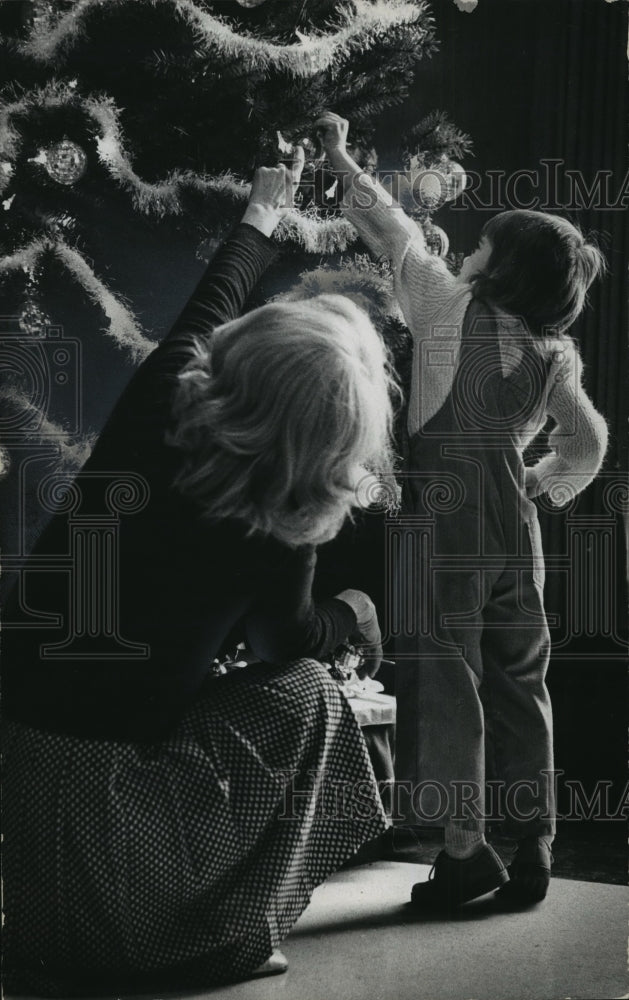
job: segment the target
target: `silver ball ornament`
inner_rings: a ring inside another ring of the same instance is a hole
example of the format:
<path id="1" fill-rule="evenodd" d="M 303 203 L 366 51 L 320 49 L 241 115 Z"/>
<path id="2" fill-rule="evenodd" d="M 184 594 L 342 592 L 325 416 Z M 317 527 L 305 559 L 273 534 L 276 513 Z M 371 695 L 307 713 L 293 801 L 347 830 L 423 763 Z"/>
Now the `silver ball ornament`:
<path id="1" fill-rule="evenodd" d="M 58 183 L 68 186 L 75 184 L 84 174 L 87 168 L 87 155 L 80 146 L 68 139 L 64 139 L 45 150 L 45 168 L 50 177 Z"/>
<path id="2" fill-rule="evenodd" d="M 447 256 L 449 249 L 449 240 L 447 235 L 444 230 L 428 221 L 424 225 L 424 236 L 426 244 L 431 254 L 444 258 Z"/>
<path id="3" fill-rule="evenodd" d="M 467 185 L 467 176 L 463 167 L 455 161 L 448 161 L 445 173 L 446 187 L 446 200 L 449 201 L 456 199 L 464 190 Z"/>

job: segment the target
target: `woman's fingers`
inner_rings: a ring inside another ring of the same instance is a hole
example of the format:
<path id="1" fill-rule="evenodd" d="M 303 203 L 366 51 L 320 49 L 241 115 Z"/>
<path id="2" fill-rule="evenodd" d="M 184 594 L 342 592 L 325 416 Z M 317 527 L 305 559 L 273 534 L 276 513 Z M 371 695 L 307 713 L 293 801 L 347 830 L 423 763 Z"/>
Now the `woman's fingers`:
<path id="1" fill-rule="evenodd" d="M 262 167 L 257 170 L 253 179 L 250 203 L 260 205 L 283 214 L 293 206 L 295 189 L 299 186 L 305 161 L 305 155 L 302 147 L 296 147 L 290 167 L 281 164 L 276 167 Z"/>
<path id="2" fill-rule="evenodd" d="M 347 123 L 347 120 L 341 116 L 329 110 L 322 113 L 317 122 L 318 125 L 320 121 L 321 122 L 325 122 L 327 121 L 341 123 Z"/>
<path id="3" fill-rule="evenodd" d="M 290 209 L 294 203 L 294 195 L 300 183 L 305 163 L 305 154 L 301 145 L 294 148 L 292 163 L 290 167 L 284 166 L 285 174 L 286 209 Z"/>
<path id="4" fill-rule="evenodd" d="M 305 153 L 302 146 L 296 146 L 294 150 L 292 166 L 291 167 L 292 181 L 294 185 L 298 186 L 300 182 L 305 163 Z"/>
<path id="5" fill-rule="evenodd" d="M 382 646 L 378 648 L 372 648 L 369 655 L 364 656 L 361 666 L 356 669 L 357 676 L 361 679 L 367 677 L 374 678 L 382 664 L 383 654 Z"/>

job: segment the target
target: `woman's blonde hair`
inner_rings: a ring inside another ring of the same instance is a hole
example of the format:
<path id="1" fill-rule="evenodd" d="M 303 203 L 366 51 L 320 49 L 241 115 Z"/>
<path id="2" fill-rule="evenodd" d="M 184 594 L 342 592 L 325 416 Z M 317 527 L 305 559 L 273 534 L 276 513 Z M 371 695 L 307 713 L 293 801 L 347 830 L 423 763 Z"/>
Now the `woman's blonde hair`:
<path id="1" fill-rule="evenodd" d="M 367 469 L 389 476 L 392 470 L 392 396 L 398 392 L 384 345 L 365 312 L 341 295 L 321 295 L 299 303 L 271 303 L 216 329 L 207 343 L 198 340 L 191 360 L 181 374 L 174 402 L 174 426 L 167 440 L 185 454 L 175 485 L 181 492 L 197 501 L 206 515 L 215 519 L 240 518 L 254 530 L 273 535 L 289 545 L 318 544 L 335 536 L 354 506 L 358 506 L 357 489 Z"/>

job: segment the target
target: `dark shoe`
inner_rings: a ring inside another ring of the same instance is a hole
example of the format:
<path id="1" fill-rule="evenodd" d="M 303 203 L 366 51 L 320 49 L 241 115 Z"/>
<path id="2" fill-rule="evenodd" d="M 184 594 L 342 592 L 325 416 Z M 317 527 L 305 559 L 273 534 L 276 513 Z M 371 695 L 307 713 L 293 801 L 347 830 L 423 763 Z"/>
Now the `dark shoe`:
<path id="1" fill-rule="evenodd" d="M 525 838 L 519 843 L 515 857 L 508 869 L 511 880 L 500 890 L 500 895 L 503 900 L 521 905 L 530 905 L 540 902 L 546 897 L 550 883 L 551 876 L 552 852 L 546 842 L 540 838 Z"/>
<path id="2" fill-rule="evenodd" d="M 427 882 L 417 883 L 412 887 L 411 902 L 418 908 L 450 910 L 454 909 L 466 902 L 496 889 L 508 882 L 509 875 L 500 858 L 489 844 L 484 844 L 471 858 L 460 860 L 452 858 L 444 851 L 440 852 L 434 864 Z"/>

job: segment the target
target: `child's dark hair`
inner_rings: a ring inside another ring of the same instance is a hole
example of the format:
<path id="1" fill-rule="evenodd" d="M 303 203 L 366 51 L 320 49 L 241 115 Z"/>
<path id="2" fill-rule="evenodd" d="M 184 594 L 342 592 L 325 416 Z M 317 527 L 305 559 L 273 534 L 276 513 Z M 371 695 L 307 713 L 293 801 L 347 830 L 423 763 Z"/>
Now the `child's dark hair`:
<path id="1" fill-rule="evenodd" d="M 545 329 L 552 328 L 553 333 L 561 333 L 569 328 L 584 308 L 588 287 L 605 268 L 605 261 L 599 249 L 586 241 L 581 232 L 566 219 L 533 210 L 514 210 L 501 213 L 489 220 L 480 234 L 491 242 L 492 252 L 486 268 L 472 280 L 475 297 L 488 300 L 502 309 L 525 320 L 532 335 L 541 336 Z"/>

